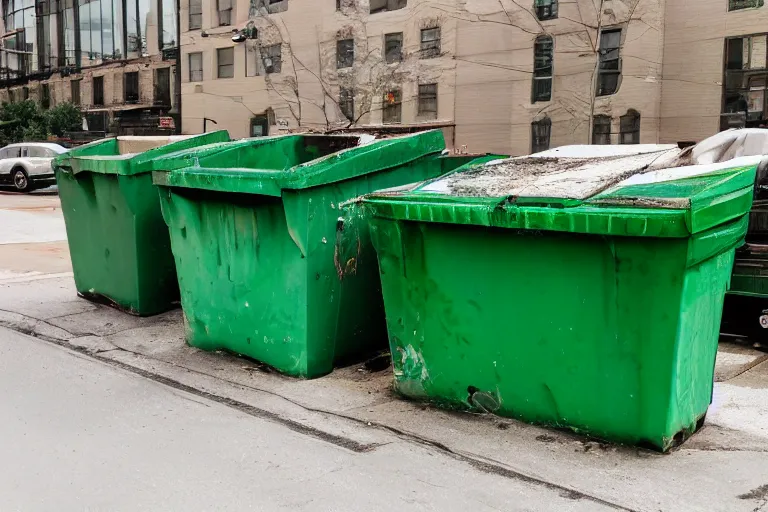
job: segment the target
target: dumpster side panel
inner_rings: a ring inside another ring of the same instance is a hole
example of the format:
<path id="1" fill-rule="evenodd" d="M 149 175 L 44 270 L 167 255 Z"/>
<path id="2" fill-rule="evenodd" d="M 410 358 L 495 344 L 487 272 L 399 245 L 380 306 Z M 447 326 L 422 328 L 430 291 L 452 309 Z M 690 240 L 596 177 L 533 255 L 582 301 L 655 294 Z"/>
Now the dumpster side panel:
<path id="1" fill-rule="evenodd" d="M 335 362 L 350 360 L 386 347 L 386 331 L 376 256 L 370 241 L 368 223 L 359 210 L 343 212 L 341 203 L 374 191 L 436 177 L 464 163 L 463 159 L 449 160 L 430 155 L 406 165 L 318 187 L 296 190 L 284 190 L 283 197 L 288 230 L 293 240 L 306 256 L 308 266 L 307 303 L 315 305 L 308 310 L 308 376 L 317 376 L 330 372 Z"/>
<path id="2" fill-rule="evenodd" d="M 307 366 L 306 340 L 306 259 L 289 235 L 281 202 L 278 198 L 159 187 L 163 214 L 169 229 L 178 276 L 189 344 L 207 350 L 226 349 L 264 362 L 292 375 L 305 375 Z"/>
<path id="3" fill-rule="evenodd" d="M 712 386 L 696 387 L 699 378 L 711 381 L 717 338 L 713 309 L 719 306 L 728 276 L 727 264 L 731 248 L 687 271 L 688 239 L 583 236 L 555 233 L 536 233 L 428 223 L 372 219 L 371 234 L 378 254 L 397 391 L 407 396 L 572 429 L 624 442 L 649 443 L 665 450 L 678 430 L 692 430 L 708 406 Z M 690 327 L 706 317 L 703 329 Z M 698 392 L 691 402 L 685 396 Z"/>
<path id="4" fill-rule="evenodd" d="M 151 175 L 127 178 L 90 173 L 73 174 L 57 171 L 57 181 L 61 198 L 77 290 L 82 295 L 95 298 L 105 298 L 131 313 L 143 315 L 155 314 L 170 309 L 179 294 L 173 278 L 173 261 L 167 241 L 167 234 L 148 228 L 146 222 L 158 218 L 159 206 L 153 194 L 148 197 L 145 193 L 151 182 Z M 140 244 L 152 246 L 149 261 L 144 260 L 137 248 Z"/>

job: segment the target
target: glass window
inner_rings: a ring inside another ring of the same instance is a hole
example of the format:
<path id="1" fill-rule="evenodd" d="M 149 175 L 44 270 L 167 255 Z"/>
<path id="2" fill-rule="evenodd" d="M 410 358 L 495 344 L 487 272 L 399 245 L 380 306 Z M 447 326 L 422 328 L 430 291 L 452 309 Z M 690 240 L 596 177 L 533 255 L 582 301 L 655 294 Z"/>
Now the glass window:
<path id="1" fill-rule="evenodd" d="M 723 85 L 724 106 L 721 118 L 721 129 L 748 127 L 764 127 L 768 121 L 766 99 L 766 89 L 768 85 L 768 39 L 765 34 L 727 39 L 725 53 L 726 58 Z"/>
<path id="2" fill-rule="evenodd" d="M 402 105 L 402 91 L 397 89 L 386 92 L 383 99 L 382 116 L 382 123 L 401 123 Z"/>
<path id="3" fill-rule="evenodd" d="M 438 112 L 437 83 L 433 84 L 423 84 L 418 86 L 418 114 L 421 119 L 437 119 Z"/>
<path id="4" fill-rule="evenodd" d="M 140 98 L 139 85 L 139 72 L 126 72 L 124 75 L 124 103 L 138 103 Z"/>
<path id="5" fill-rule="evenodd" d="M 162 32 L 160 40 L 161 49 L 175 48 L 177 44 L 176 38 L 177 34 L 177 23 L 176 0 L 161 0 L 160 4 L 162 11 L 161 15 L 162 25 L 161 24 Z"/>
<path id="6" fill-rule="evenodd" d="M 103 77 L 94 77 L 92 82 L 93 102 L 92 102 L 94 106 L 104 106 L 104 82 Z"/>
<path id="7" fill-rule="evenodd" d="M 640 144 L 640 122 L 641 118 L 639 112 L 631 109 L 624 115 L 620 117 L 620 135 L 619 144 Z"/>
<path id="8" fill-rule="evenodd" d="M 202 0 L 190 0 L 189 7 L 189 30 L 201 29 L 202 25 Z"/>
<path id="9" fill-rule="evenodd" d="M 532 122 L 531 127 L 531 152 L 536 153 L 548 150 L 550 146 L 551 128 L 551 122 L 550 118 L 546 117 L 542 119 Z"/>
<path id="10" fill-rule="evenodd" d="M 352 67 L 354 63 L 354 39 L 345 39 L 337 41 L 337 69 Z"/>
<path id="11" fill-rule="evenodd" d="M 217 61 L 218 71 L 217 78 L 234 78 L 234 48 L 230 47 L 231 48 L 223 48 L 217 49 Z"/>
<path id="12" fill-rule="evenodd" d="M 350 121 L 354 121 L 354 94 L 353 90 L 346 88 L 341 88 L 339 98 L 339 106 L 342 113 L 346 119 Z"/>
<path id="13" fill-rule="evenodd" d="M 534 65 L 532 91 L 532 102 L 547 101 L 551 100 L 553 72 L 553 38 L 550 36 L 540 36 L 536 38 L 534 46 Z"/>
<path id="14" fill-rule="evenodd" d="M 189 82 L 198 82 L 203 81 L 203 55 L 200 51 L 196 53 L 189 53 Z"/>
<path id="15" fill-rule="evenodd" d="M 74 79 L 70 81 L 71 91 L 71 102 L 76 105 L 80 105 L 81 101 L 80 96 L 80 91 L 81 79 Z"/>
<path id="16" fill-rule="evenodd" d="M 599 58 L 599 71 L 597 83 L 597 96 L 601 96 L 614 94 L 618 90 L 621 74 L 620 47 L 621 45 L 621 29 L 613 29 L 609 30 L 603 30 L 600 37 Z"/>
<path id="17" fill-rule="evenodd" d="M 157 68 L 154 75 L 154 104 L 162 106 L 171 106 L 171 76 L 169 67 Z"/>
<path id="18" fill-rule="evenodd" d="M 537 18 L 540 20 L 554 19 L 558 17 L 558 0 L 535 0 L 534 4 L 535 6 Z"/>
<path id="19" fill-rule="evenodd" d="M 421 43 L 420 47 L 422 59 L 438 57 L 441 51 L 441 38 L 440 27 L 435 28 L 421 29 Z"/>
<path id="20" fill-rule="evenodd" d="M 604 115 L 596 115 L 593 119 L 593 127 L 592 144 L 605 145 L 611 144 L 611 117 Z"/>
<path id="21" fill-rule="evenodd" d="M 40 95 L 40 101 L 42 109 L 48 109 L 50 106 L 50 88 L 49 84 L 45 83 L 41 84 Z"/>
<path id="22" fill-rule="evenodd" d="M 385 43 L 384 47 L 385 55 L 385 61 L 388 63 L 393 63 L 402 61 L 403 57 L 402 53 L 403 39 L 403 32 L 395 33 L 385 34 Z"/>
<path id="23" fill-rule="evenodd" d="M 219 25 L 221 26 L 230 25 L 232 21 L 232 4 L 231 0 L 217 0 L 218 4 L 218 9 Z"/>
<path id="24" fill-rule="evenodd" d="M 750 8 L 754 8 L 763 7 L 764 3 L 764 0 L 729 0 L 728 5 L 728 10 L 730 11 L 743 9 Z"/>
<path id="25" fill-rule="evenodd" d="M 407 7 L 407 0 L 370 0 L 369 9 L 370 14 L 378 13 L 383 12 L 401 9 Z"/>
<path id="26" fill-rule="evenodd" d="M 281 44 L 271 45 L 261 49 L 262 56 L 262 60 L 265 72 L 268 74 L 281 72 L 281 66 L 282 62 L 281 57 Z"/>

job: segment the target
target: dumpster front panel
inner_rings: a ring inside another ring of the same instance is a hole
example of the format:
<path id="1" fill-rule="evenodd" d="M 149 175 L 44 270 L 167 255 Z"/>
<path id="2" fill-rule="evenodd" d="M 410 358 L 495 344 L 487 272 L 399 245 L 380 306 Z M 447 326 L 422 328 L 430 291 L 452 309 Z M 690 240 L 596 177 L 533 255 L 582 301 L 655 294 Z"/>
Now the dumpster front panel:
<path id="1" fill-rule="evenodd" d="M 190 344 L 205 349 L 225 349 L 257 359 L 287 374 L 311 378 L 329 373 L 337 362 L 346 362 L 386 347 L 387 340 L 376 255 L 370 243 L 367 219 L 355 214 L 347 216 L 343 203 L 375 190 L 425 180 L 465 163 L 465 159 L 448 159 L 429 154 L 404 165 L 381 169 L 345 180 L 304 188 L 276 190 L 270 187 L 267 193 L 253 193 L 254 185 L 268 181 L 270 175 L 256 169 L 261 180 L 237 179 L 247 174 L 246 170 L 224 171 L 197 169 L 155 174 L 155 183 L 159 185 L 164 217 L 171 232 Z M 230 192 L 221 192 L 221 183 L 228 184 Z"/>
<path id="2" fill-rule="evenodd" d="M 306 292 L 306 259 L 289 234 L 282 203 L 276 198 L 239 194 L 227 194 L 160 187 L 160 195 L 163 214 L 169 230 L 176 263 L 188 344 L 206 350 L 226 350 L 248 356 L 271 365 L 289 374 L 304 376 L 307 372 L 306 325 L 307 305 Z"/>
<path id="3" fill-rule="evenodd" d="M 170 245 L 149 174 L 131 177 L 85 173 L 75 175 L 57 170 L 56 174 L 66 227 L 77 292 L 88 298 L 107 301 L 133 314 L 152 315 L 171 309 L 178 300 L 178 288 Z"/>
<path id="4" fill-rule="evenodd" d="M 689 268 L 689 239 L 587 236 L 550 232 L 533 232 L 376 218 L 371 221 L 373 241 L 378 254 L 396 389 L 406 397 L 426 399 L 451 407 L 468 408 L 574 430 L 621 442 L 649 444 L 666 450 L 679 435 L 692 432 L 709 405 L 719 315 L 733 255 L 733 246 Z"/>

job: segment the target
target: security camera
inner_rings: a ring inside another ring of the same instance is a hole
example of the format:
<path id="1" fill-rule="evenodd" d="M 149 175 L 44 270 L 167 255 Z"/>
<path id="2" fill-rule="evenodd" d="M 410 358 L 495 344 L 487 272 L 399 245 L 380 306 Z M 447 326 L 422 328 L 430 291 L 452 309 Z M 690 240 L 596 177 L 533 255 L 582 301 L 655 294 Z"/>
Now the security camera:
<path id="1" fill-rule="evenodd" d="M 245 41 L 247 39 L 246 35 L 241 32 L 238 31 L 238 32 L 234 34 L 231 38 L 232 41 L 236 43 L 240 43 Z"/>

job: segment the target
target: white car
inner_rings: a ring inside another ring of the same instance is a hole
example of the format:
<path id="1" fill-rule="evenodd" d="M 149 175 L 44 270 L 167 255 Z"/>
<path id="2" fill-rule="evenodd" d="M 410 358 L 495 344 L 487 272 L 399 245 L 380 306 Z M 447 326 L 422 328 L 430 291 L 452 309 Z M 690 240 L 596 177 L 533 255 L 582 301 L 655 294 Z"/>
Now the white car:
<path id="1" fill-rule="evenodd" d="M 67 151 L 67 149 L 57 144 L 51 143 L 17 143 L 8 145 L 0 150 L 0 184 L 14 186 L 18 191 L 27 192 L 35 188 L 42 188 L 56 183 L 52 166 L 52 160 L 57 156 Z"/>

